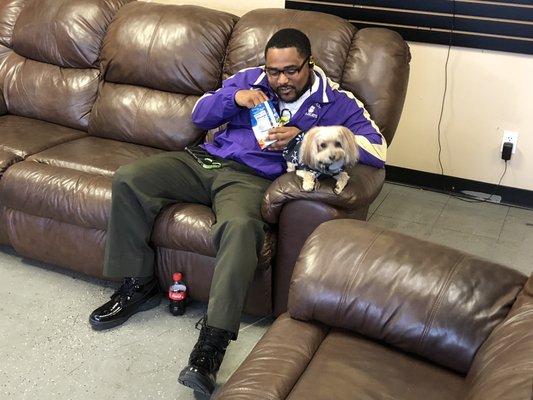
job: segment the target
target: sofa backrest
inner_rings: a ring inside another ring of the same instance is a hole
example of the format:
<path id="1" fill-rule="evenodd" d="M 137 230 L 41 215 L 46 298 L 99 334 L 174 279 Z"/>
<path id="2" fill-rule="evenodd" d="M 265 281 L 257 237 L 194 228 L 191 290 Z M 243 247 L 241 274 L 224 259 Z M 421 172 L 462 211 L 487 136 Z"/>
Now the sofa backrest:
<path id="1" fill-rule="evenodd" d="M 337 220 L 324 223 L 308 238 L 297 261 L 291 283 L 288 308 L 291 317 L 302 320 L 316 320 L 331 326 L 348 329 L 374 339 L 383 341 L 398 348 L 415 354 L 464 374 L 469 370 L 474 355 L 495 327 L 503 321 L 527 280 L 523 274 L 495 263 L 472 256 L 453 249 L 353 220 Z"/>
<path id="2" fill-rule="evenodd" d="M 358 99 L 362 101 L 389 143 L 392 141 L 402 110 L 407 88 L 410 56 L 407 44 L 397 33 L 384 29 L 365 29 L 358 31 L 347 21 L 338 17 L 322 13 L 281 9 L 258 9 L 250 12 L 241 17 L 236 25 L 229 44 L 224 65 L 224 77 L 228 77 L 241 69 L 265 64 L 264 49 L 268 40 L 277 30 L 289 27 L 301 30 L 310 38 L 313 53 L 317 65 L 323 69 L 331 80 L 340 84 L 342 89 L 352 92 Z"/>
<path id="3" fill-rule="evenodd" d="M 0 33 L 4 46 L 11 44 L 13 50 L 7 54 L 0 71 L 2 78 L 2 91 L 9 113 L 43 120 L 86 131 L 88 125 L 89 115 L 97 93 L 99 73 L 98 66 L 99 51 L 105 30 L 119 7 L 131 0 L 28 0 L 23 2 L 10 1 L 9 12 L 1 16 Z M 13 20 L 12 36 L 9 43 L 9 33 Z M 15 15 L 23 4 L 17 19 Z"/>
<path id="4" fill-rule="evenodd" d="M 93 135 L 146 145 L 169 150 L 178 150 L 201 138 L 203 133 L 191 122 L 191 113 L 195 103 L 204 92 L 217 89 L 221 85 L 222 67 L 226 47 L 237 18 L 230 14 L 196 6 L 180 6 L 141 2 L 127 4 L 118 12 L 105 37 L 101 55 L 103 79 L 91 118 L 89 133 Z"/>
<path id="5" fill-rule="evenodd" d="M 15 23 L 27 0 L 0 0 L 0 45 L 8 48 L 12 48 L 12 41 L 13 31 Z"/>

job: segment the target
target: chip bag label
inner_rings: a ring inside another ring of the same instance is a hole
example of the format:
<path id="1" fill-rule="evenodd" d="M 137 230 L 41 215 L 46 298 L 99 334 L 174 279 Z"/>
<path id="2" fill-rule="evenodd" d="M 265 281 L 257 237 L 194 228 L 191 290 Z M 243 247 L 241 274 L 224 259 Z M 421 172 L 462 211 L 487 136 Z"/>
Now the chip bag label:
<path id="1" fill-rule="evenodd" d="M 279 116 L 272 102 L 269 100 L 258 105 L 250 109 L 251 125 L 260 148 L 263 149 L 275 142 L 277 140 L 268 140 L 268 132 L 273 128 L 279 126 L 280 122 Z"/>

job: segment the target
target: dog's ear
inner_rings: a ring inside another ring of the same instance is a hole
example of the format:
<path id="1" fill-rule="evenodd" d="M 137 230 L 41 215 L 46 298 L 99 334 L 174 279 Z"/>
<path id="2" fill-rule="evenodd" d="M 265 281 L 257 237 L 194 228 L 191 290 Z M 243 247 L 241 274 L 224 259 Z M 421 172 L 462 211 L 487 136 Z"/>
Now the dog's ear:
<path id="1" fill-rule="evenodd" d="M 318 153 L 318 145 L 316 141 L 318 136 L 319 131 L 319 127 L 312 127 L 309 131 L 305 133 L 300 149 L 299 154 L 299 162 L 308 166 L 317 168 L 316 157 Z"/>
<path id="2" fill-rule="evenodd" d="M 359 150 L 354 133 L 344 126 L 339 126 L 339 132 L 340 140 L 343 148 L 345 152 L 345 164 L 349 166 L 355 165 L 359 160 Z"/>

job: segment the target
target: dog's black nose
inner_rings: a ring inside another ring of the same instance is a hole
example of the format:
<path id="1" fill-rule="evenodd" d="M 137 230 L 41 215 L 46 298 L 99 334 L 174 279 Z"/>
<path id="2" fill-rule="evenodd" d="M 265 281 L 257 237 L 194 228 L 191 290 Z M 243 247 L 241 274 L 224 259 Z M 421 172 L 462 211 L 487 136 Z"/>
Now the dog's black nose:
<path id="1" fill-rule="evenodd" d="M 334 155 L 330 155 L 329 157 L 331 161 L 335 161 L 335 156 Z"/>

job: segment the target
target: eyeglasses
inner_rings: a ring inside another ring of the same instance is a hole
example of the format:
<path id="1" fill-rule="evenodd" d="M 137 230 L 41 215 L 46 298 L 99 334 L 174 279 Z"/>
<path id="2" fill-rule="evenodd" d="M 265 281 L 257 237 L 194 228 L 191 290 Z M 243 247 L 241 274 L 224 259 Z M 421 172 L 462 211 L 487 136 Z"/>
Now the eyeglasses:
<path id="1" fill-rule="evenodd" d="M 264 69 L 267 75 L 272 78 L 278 78 L 282 72 L 286 77 L 292 77 L 299 73 L 310 59 L 310 57 L 307 57 L 302 64 L 298 67 L 294 67 L 292 66 L 284 68 L 285 69 L 269 68 L 265 67 Z"/>

